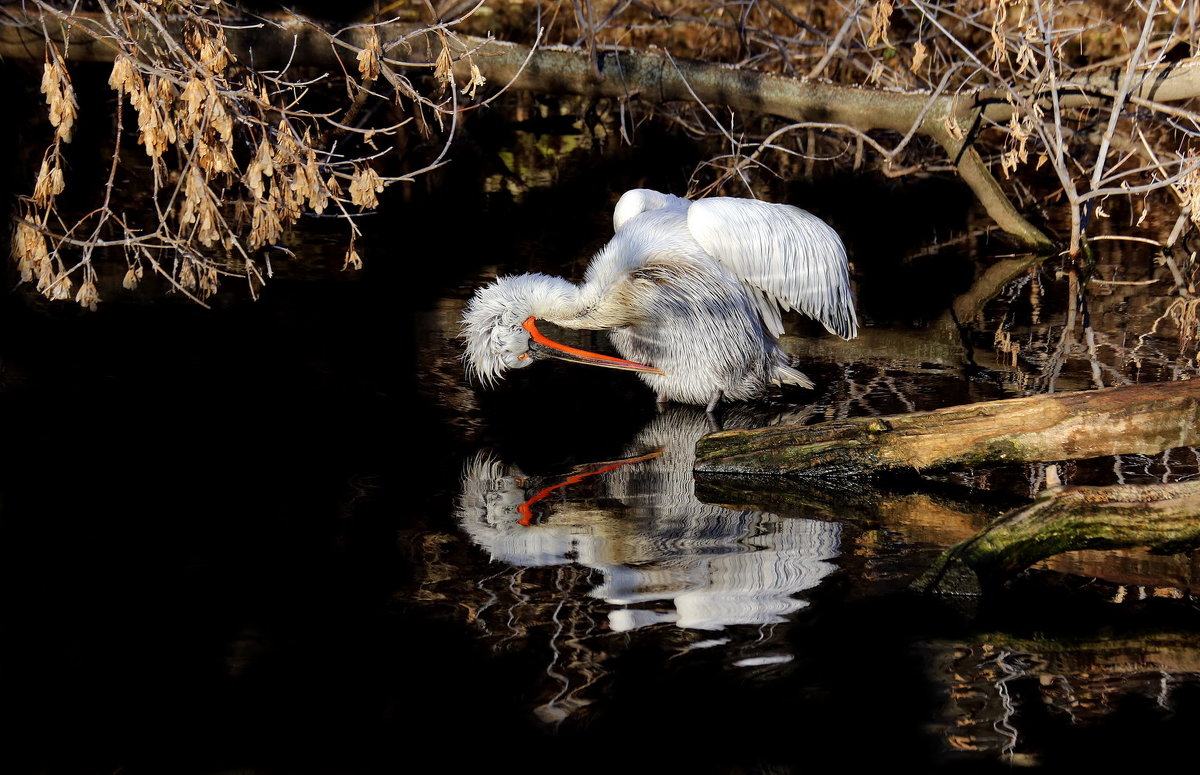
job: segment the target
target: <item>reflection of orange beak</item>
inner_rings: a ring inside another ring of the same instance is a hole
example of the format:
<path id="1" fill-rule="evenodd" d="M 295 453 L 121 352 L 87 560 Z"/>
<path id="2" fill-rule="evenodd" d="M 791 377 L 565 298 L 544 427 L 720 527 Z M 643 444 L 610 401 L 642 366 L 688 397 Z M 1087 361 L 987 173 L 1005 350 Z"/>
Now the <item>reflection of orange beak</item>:
<path id="1" fill-rule="evenodd" d="M 540 347 L 532 349 L 541 354 L 572 362 L 617 369 L 658 374 L 664 373 L 653 367 L 610 356 L 594 353 L 555 342 L 547 338 L 536 329 L 535 318 L 531 316 L 524 321 L 522 326 L 530 335 L 534 343 Z"/>
<path id="2" fill-rule="evenodd" d="M 582 470 L 570 476 L 562 482 L 545 488 L 518 506 L 517 510 L 523 516 L 517 521 L 520 526 L 527 527 L 534 525 L 535 516 L 532 510 L 534 504 L 550 495 L 553 491 L 563 487 L 581 482 L 588 477 L 606 473 L 626 465 L 647 461 L 658 457 L 664 452 L 661 448 L 650 453 L 609 463 L 597 463 L 589 466 L 590 470 Z"/>

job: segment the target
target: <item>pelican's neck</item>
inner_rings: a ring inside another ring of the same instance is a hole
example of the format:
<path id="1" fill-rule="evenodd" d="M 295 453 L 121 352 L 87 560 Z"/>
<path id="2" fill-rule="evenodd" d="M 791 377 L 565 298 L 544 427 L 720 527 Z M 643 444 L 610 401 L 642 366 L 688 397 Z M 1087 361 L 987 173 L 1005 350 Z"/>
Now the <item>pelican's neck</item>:
<path id="1" fill-rule="evenodd" d="M 483 323 L 490 320 L 489 326 L 497 322 L 517 328 L 527 317 L 532 317 L 556 323 L 560 320 L 569 320 L 578 316 L 582 306 L 579 287 L 562 278 L 536 273 L 499 278 L 494 284 L 484 289 L 473 299 L 467 315 Z"/>
<path id="2" fill-rule="evenodd" d="M 562 278 L 543 274 L 531 274 L 522 276 L 528 280 L 524 285 L 524 300 L 528 314 L 539 319 L 557 323 L 561 319 L 569 319 L 578 315 L 582 306 L 580 287 Z M 523 278 L 511 278 L 515 281 Z"/>
<path id="3" fill-rule="evenodd" d="M 566 328 L 599 330 L 625 324 L 624 320 L 614 320 L 610 310 L 614 301 L 610 282 L 598 282 L 590 276 L 584 284 L 576 285 L 562 278 L 536 273 L 511 277 L 501 278 L 486 295 L 485 305 L 495 304 L 497 312 L 507 324 L 518 324 L 529 316 Z"/>

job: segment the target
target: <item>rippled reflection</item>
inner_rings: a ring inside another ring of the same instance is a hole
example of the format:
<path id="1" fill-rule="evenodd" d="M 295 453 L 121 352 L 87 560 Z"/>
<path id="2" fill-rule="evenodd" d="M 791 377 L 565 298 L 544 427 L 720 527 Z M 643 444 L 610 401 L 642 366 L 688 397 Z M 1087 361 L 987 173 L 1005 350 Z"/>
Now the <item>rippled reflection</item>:
<path id="1" fill-rule="evenodd" d="M 627 448 L 628 458 L 575 473 L 571 478 L 595 477 L 594 494 L 586 503 L 573 499 L 569 491 L 530 523 L 523 507 L 557 484 L 535 483 L 516 468 L 481 452 L 465 470 L 459 516 L 463 529 L 496 560 L 517 566 L 543 566 L 574 562 L 599 571 L 602 579 L 588 594 L 611 605 L 607 624 L 619 632 L 665 621 L 687 629 L 716 630 L 735 624 L 775 624 L 806 604 L 795 595 L 815 586 L 835 568 L 830 561 L 839 554 L 839 524 L 705 504 L 695 498 L 692 465 L 695 441 L 711 428 L 703 410 L 676 406 L 652 420 Z M 668 607 L 644 607 L 666 601 Z"/>
<path id="2" fill-rule="evenodd" d="M 500 622 L 535 621 L 530 609 L 549 610 L 551 598 L 558 598 L 552 613 L 557 633 L 572 631 L 552 645 L 555 665 L 548 671 L 565 689 L 538 710 L 544 718 L 559 719 L 564 714 L 563 695 L 578 695 L 578 685 L 594 682 L 599 653 L 594 661 L 578 652 L 581 642 L 657 626 L 678 628 L 684 650 L 722 649 L 729 667 L 767 669 L 787 664 L 792 658 L 774 627 L 808 604 L 800 595 L 820 584 L 835 568 L 843 533 L 839 523 L 703 503 L 697 499 L 692 471 L 696 440 L 713 429 L 713 420 L 698 407 L 671 407 L 654 417 L 625 448 L 622 459 L 589 464 L 555 476 L 529 475 L 487 451 L 478 453 L 465 466 L 456 516 L 465 534 L 501 568 L 497 573 L 510 579 L 509 595 L 486 584 L 489 598 L 479 618 L 504 610 L 490 619 L 489 628 L 527 631 Z M 567 595 L 562 574 L 539 590 L 521 569 L 573 569 Z M 728 412 L 722 423 L 725 428 L 748 427 L 775 419 L 742 410 Z M 588 668 L 571 679 L 563 649 Z"/>

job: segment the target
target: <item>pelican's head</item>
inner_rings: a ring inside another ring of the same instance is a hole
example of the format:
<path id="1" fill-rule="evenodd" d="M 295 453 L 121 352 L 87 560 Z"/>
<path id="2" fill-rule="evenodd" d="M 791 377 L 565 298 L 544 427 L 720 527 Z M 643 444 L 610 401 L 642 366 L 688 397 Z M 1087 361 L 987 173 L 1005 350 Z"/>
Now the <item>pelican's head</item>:
<path id="1" fill-rule="evenodd" d="M 662 373 L 652 367 L 571 347 L 548 339 L 536 329 L 535 319 L 564 320 L 578 316 L 578 288 L 560 278 L 537 273 L 501 278 L 476 292 L 464 311 L 460 336 L 466 342 L 462 359 L 469 377 L 489 386 L 501 379 L 508 370 L 527 367 L 536 360 L 551 357 L 586 364 L 641 372 Z"/>

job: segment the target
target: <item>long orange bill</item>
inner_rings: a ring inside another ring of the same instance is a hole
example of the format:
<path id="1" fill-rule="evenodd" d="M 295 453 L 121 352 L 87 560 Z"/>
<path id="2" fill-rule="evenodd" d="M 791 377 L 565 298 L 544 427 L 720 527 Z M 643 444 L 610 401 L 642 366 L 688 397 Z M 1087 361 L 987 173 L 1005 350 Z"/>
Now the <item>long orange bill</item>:
<path id="1" fill-rule="evenodd" d="M 663 374 L 659 369 L 646 365 L 614 357 L 595 353 L 565 345 L 549 339 L 536 329 L 534 317 L 528 317 L 521 326 L 530 334 L 535 346 L 530 348 L 537 353 L 556 358 L 582 364 L 633 371 Z"/>

